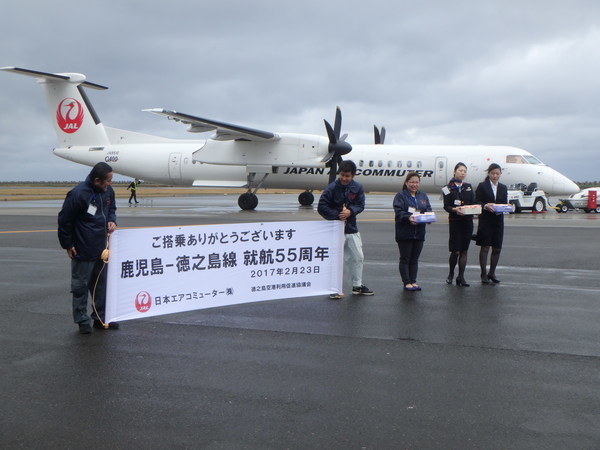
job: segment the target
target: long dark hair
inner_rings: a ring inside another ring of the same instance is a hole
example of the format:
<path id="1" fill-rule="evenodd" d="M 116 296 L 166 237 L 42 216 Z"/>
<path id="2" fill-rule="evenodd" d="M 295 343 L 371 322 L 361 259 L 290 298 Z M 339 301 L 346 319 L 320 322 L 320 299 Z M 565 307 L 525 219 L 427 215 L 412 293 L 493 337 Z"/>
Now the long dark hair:
<path id="1" fill-rule="evenodd" d="M 491 163 L 487 170 L 486 171 L 488 174 L 488 176 L 486 176 L 485 181 L 489 181 L 489 172 L 493 171 L 491 170 L 499 169 L 500 171 L 500 173 L 502 173 L 502 169 L 500 165 L 496 163 Z"/>
<path id="2" fill-rule="evenodd" d="M 402 189 L 403 190 L 407 190 L 407 182 L 412 178 L 416 176 L 417 177 L 418 177 L 420 181 L 420 177 L 421 178 L 419 174 L 417 172 L 413 171 L 407 173 Z"/>

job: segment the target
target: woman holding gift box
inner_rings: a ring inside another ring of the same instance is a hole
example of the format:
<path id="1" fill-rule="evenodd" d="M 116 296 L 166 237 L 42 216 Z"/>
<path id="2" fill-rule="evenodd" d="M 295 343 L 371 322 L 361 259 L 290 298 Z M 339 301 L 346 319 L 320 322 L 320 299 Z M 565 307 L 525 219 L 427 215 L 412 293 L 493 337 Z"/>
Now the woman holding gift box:
<path id="1" fill-rule="evenodd" d="M 475 204 L 475 197 L 471 184 L 464 182 L 467 172 L 467 168 L 464 163 L 460 162 L 454 167 L 454 175 L 447 186 L 442 189 L 444 196 L 444 208 L 449 214 L 449 249 L 450 253 L 449 262 L 449 274 L 446 281 L 449 285 L 453 283 L 454 274 L 455 268 L 458 262 L 458 275 L 456 279 L 457 286 L 461 286 L 468 287 L 469 285 L 465 280 L 464 275 L 467 263 L 468 250 L 473 233 L 473 217 L 464 206 Z"/>
<path id="2" fill-rule="evenodd" d="M 501 167 L 497 163 L 492 163 L 487 170 L 488 175 L 483 182 L 478 185 L 475 195 L 477 203 L 481 204 L 482 208 L 482 212 L 479 217 L 478 228 L 476 238 L 476 244 L 481 247 L 479 257 L 481 272 L 481 280 L 483 284 L 497 283 L 501 282 L 496 277 L 495 271 L 499 260 L 502 246 L 504 230 L 504 217 L 503 213 L 497 213 L 494 208 L 495 204 L 508 204 L 507 186 L 499 182 L 502 171 Z M 486 270 L 487 260 L 490 246 L 492 248 L 489 271 Z"/>
<path id="3" fill-rule="evenodd" d="M 414 215 L 432 211 L 430 203 L 426 194 L 418 190 L 420 183 L 420 176 L 415 172 L 409 172 L 406 177 L 402 191 L 397 193 L 393 202 L 395 213 L 395 238 L 400 252 L 399 265 L 399 271 L 404 285 L 404 289 L 408 291 L 417 291 L 422 289 L 416 282 L 418 269 L 418 260 L 424 244 L 426 229 L 426 223 L 417 223 Z"/>

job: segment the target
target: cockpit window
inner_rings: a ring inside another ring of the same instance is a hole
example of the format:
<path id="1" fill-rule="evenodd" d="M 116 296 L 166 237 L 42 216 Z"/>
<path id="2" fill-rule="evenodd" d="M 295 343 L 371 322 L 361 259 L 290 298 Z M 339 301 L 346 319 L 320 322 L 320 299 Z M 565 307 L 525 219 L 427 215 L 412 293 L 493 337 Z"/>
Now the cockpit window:
<path id="1" fill-rule="evenodd" d="M 518 164 L 535 164 L 539 165 L 543 164 L 539 159 L 532 155 L 507 155 L 506 160 L 507 163 Z"/>
<path id="2" fill-rule="evenodd" d="M 526 164 L 528 163 L 524 157 L 520 155 L 507 155 L 506 160 L 507 163 L 518 164 Z"/>
<path id="3" fill-rule="evenodd" d="M 523 155 L 523 159 L 524 158 L 531 164 L 536 164 L 540 165 L 543 164 L 539 159 L 532 155 Z"/>

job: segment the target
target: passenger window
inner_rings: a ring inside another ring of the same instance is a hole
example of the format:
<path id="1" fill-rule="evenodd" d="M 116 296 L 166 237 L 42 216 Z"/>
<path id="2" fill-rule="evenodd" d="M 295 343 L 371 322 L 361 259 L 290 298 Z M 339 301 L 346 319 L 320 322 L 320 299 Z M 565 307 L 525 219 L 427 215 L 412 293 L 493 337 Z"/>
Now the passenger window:
<path id="1" fill-rule="evenodd" d="M 411 168 L 412 166 L 412 161 L 407 161 L 407 168 Z"/>
<path id="2" fill-rule="evenodd" d="M 374 161 L 372 160 L 370 161 L 369 162 L 369 167 L 374 167 Z"/>
<path id="3" fill-rule="evenodd" d="M 383 166 L 383 162 L 384 161 L 380 160 L 378 162 L 378 167 L 382 167 Z"/>
<path id="4" fill-rule="evenodd" d="M 402 161 L 398 161 L 397 163 L 397 167 L 400 168 L 402 167 Z"/>
<path id="5" fill-rule="evenodd" d="M 417 164 L 417 168 L 421 168 L 422 166 L 422 161 L 418 161 Z"/>
<path id="6" fill-rule="evenodd" d="M 393 161 L 389 160 L 387 164 L 388 168 L 392 168 L 393 166 Z"/>
<path id="7" fill-rule="evenodd" d="M 360 160 L 359 163 L 359 167 L 363 167 L 364 165 L 364 160 Z"/>

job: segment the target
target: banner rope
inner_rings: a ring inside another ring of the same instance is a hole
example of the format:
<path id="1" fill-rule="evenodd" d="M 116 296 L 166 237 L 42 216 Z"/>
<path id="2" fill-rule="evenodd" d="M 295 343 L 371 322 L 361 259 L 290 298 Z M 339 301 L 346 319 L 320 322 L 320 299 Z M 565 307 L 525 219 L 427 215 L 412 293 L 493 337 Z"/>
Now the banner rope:
<path id="1" fill-rule="evenodd" d="M 106 244 L 105 249 L 101 253 L 100 259 L 104 262 L 99 272 L 95 282 L 93 291 L 92 296 L 92 306 L 95 313 L 102 326 L 106 329 L 110 326 L 106 323 L 105 323 L 98 313 L 95 303 L 95 298 L 97 286 L 103 271 L 105 267 L 109 260 L 110 253 L 109 246 L 109 241 L 110 233 L 107 233 Z"/>

